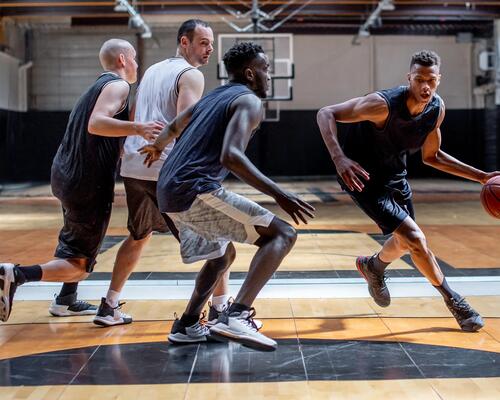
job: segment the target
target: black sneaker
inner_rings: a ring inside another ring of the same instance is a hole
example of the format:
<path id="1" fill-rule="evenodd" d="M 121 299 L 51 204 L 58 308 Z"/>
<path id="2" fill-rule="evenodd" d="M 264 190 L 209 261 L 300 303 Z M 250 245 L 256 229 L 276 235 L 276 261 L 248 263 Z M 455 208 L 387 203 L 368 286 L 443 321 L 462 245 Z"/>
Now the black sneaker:
<path id="1" fill-rule="evenodd" d="M 356 258 L 356 266 L 358 270 L 363 277 L 368 283 L 368 289 L 369 293 L 376 303 L 378 305 L 381 307 L 386 307 L 390 305 L 391 299 L 389 291 L 386 284 L 386 277 L 385 273 L 381 274 L 377 273 L 373 271 L 369 263 L 371 257 L 361 256 Z"/>
<path id="2" fill-rule="evenodd" d="M 97 306 L 96 306 L 85 301 L 77 300 L 77 293 L 73 293 L 62 297 L 56 295 L 49 308 L 49 312 L 52 316 L 59 317 L 74 316 L 91 315 L 95 315 L 97 312 Z"/>
<path id="3" fill-rule="evenodd" d="M 209 341 L 210 331 L 200 320 L 190 326 L 185 326 L 178 317 L 174 322 L 172 329 L 168 337 L 169 341 L 174 344 L 185 344 L 205 342 Z"/>
<path id="4" fill-rule="evenodd" d="M 15 265 L 11 263 L 0 263 L 0 321 L 6 322 L 10 315 L 12 308 L 13 298 L 15 293 L 17 289 L 17 285 L 15 281 L 15 275 L 14 271 Z"/>
<path id="5" fill-rule="evenodd" d="M 98 310 L 96 315 L 93 320 L 94 324 L 102 326 L 111 326 L 125 324 L 130 324 L 133 320 L 131 316 L 121 311 L 121 306 L 126 303 L 118 303 L 117 307 L 112 307 L 107 303 L 106 298 L 102 298 L 101 303 Z"/>
<path id="6" fill-rule="evenodd" d="M 462 296 L 461 298 L 457 299 L 452 298 L 444 301 L 447 307 L 453 315 L 462 330 L 469 332 L 474 332 L 480 330 L 484 325 L 482 318 L 468 303 Z"/>

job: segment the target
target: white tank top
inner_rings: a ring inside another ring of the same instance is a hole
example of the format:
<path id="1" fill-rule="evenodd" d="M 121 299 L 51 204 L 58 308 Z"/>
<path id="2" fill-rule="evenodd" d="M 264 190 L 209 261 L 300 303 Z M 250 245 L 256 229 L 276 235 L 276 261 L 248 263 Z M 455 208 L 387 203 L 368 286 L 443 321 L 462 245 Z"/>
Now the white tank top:
<path id="1" fill-rule="evenodd" d="M 159 121 L 169 124 L 177 115 L 178 81 L 183 73 L 194 68 L 183 57 L 174 57 L 155 64 L 147 69 L 141 81 L 137 92 L 135 114 L 135 122 Z M 140 135 L 128 136 L 125 142 L 121 166 L 121 176 L 144 180 L 157 181 L 160 169 L 172 148 L 174 143 L 169 144 L 164 150 L 159 160 L 154 162 L 149 169 L 143 164 L 144 158 L 137 150 L 149 143 Z"/>

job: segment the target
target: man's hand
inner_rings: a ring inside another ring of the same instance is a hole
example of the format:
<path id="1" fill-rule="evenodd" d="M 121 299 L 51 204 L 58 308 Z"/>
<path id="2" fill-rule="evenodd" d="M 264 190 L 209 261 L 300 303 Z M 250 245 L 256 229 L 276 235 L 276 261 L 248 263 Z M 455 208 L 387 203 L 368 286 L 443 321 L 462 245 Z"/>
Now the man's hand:
<path id="1" fill-rule="evenodd" d="M 152 163 L 160 159 L 162 152 L 163 151 L 159 149 L 153 144 L 149 145 L 147 145 L 137 150 L 141 155 L 145 155 L 145 158 L 143 162 L 148 168 L 152 165 Z"/>
<path id="2" fill-rule="evenodd" d="M 486 184 L 488 180 L 496 176 L 500 176 L 500 171 L 496 171 L 489 173 L 485 173 L 484 177 L 481 180 L 481 184 Z"/>
<path id="3" fill-rule="evenodd" d="M 312 205 L 300 199 L 299 197 L 292 193 L 286 192 L 282 192 L 277 195 L 275 199 L 279 206 L 292 217 L 295 223 L 299 225 L 299 218 L 303 223 L 307 224 L 307 221 L 303 214 L 304 214 L 311 218 L 314 218 L 314 214 L 312 212 L 316 210 Z"/>
<path id="4" fill-rule="evenodd" d="M 364 185 L 360 178 L 362 178 L 368 181 L 370 178 L 368 172 L 363 169 L 358 163 L 352 160 L 344 156 L 340 157 L 334 161 L 337 171 L 337 172 L 349 189 L 352 191 L 356 190 L 360 192 L 364 189 Z"/>
<path id="5" fill-rule="evenodd" d="M 142 136 L 145 140 L 150 141 L 155 140 L 165 126 L 162 122 L 158 121 L 152 121 L 150 122 L 146 122 L 142 123 L 138 122 L 137 125 L 138 135 Z"/>

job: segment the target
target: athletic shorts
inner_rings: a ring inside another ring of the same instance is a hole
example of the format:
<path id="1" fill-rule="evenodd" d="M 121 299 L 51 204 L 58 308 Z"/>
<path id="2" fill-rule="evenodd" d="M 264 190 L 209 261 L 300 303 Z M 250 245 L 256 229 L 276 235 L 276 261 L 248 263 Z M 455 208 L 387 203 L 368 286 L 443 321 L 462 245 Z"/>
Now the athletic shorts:
<path id="1" fill-rule="evenodd" d="M 97 200 L 85 202 L 85 203 L 61 199 L 64 223 L 59 235 L 59 241 L 54 256 L 63 259 L 82 258 L 87 260 L 86 271 L 90 273 L 93 269 L 96 262 L 96 258 L 108 227 L 112 208 L 112 201 Z"/>
<path id="2" fill-rule="evenodd" d="M 359 207 L 378 225 L 384 235 L 392 234 L 408 216 L 415 220 L 414 208 L 411 197 L 412 197 L 411 188 L 406 180 L 399 181 L 397 186 L 385 185 L 381 184 L 365 186 L 362 192 L 354 191 L 349 190 L 341 178 L 337 178 L 344 191 L 348 193 L 356 204 Z"/>
<path id="3" fill-rule="evenodd" d="M 132 178 L 123 177 L 126 194 L 126 198 L 128 210 L 128 218 L 127 227 L 134 240 L 140 240 L 144 238 L 154 231 L 164 233 L 170 231 L 178 241 L 179 239 L 178 232 L 174 224 L 166 214 L 162 214 L 158 209 L 157 196 L 156 194 L 157 182 Z"/>
<path id="4" fill-rule="evenodd" d="M 212 192 L 199 194 L 187 211 L 168 214 L 179 230 L 181 250 L 181 255 L 184 263 L 190 263 L 202 260 L 216 259 L 224 255 L 229 242 L 234 242 L 254 244 L 260 237 L 254 226 L 268 227 L 274 218 L 274 214 L 249 199 L 221 188 Z"/>

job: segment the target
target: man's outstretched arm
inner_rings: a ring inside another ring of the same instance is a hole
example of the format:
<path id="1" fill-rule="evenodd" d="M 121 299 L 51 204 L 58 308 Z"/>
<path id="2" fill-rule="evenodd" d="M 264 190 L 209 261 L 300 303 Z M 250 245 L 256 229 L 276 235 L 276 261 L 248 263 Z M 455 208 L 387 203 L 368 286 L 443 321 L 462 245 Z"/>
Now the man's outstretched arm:
<path id="1" fill-rule="evenodd" d="M 312 212 L 314 208 L 293 194 L 285 192 L 273 181 L 260 172 L 256 166 L 251 162 L 245 154 L 246 149 L 253 132 L 259 125 L 263 116 L 262 101 L 253 95 L 244 95 L 237 99 L 232 106 L 232 116 L 226 129 L 220 162 L 229 170 L 243 181 L 260 191 L 274 198 L 277 202 L 294 220 L 298 225 L 299 219 L 306 224 L 307 222 L 303 214 L 313 218 Z"/>
<path id="2" fill-rule="evenodd" d="M 429 134 L 422 148 L 422 159 L 424 163 L 444 172 L 478 182 L 484 184 L 492 177 L 500 175 L 500 171 L 496 171 L 489 173 L 483 171 L 464 163 L 441 150 L 441 137 L 440 126 L 445 114 L 444 105 L 442 105 L 439 119 L 435 129 Z"/>

